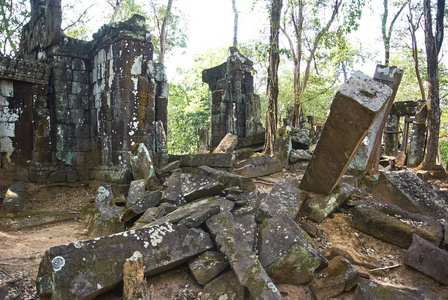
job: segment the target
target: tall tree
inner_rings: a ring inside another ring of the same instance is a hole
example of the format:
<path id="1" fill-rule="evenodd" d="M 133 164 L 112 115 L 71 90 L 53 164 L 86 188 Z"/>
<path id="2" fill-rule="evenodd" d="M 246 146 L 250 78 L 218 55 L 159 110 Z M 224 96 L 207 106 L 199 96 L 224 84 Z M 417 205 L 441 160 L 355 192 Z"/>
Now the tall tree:
<path id="1" fill-rule="evenodd" d="M 390 44 L 394 25 L 398 18 L 401 13 L 405 7 L 408 1 L 404 1 L 404 2 L 400 4 L 399 3 L 400 7 L 398 11 L 394 16 L 389 26 L 389 28 L 387 28 L 387 24 L 389 13 L 389 1 L 387 0 L 383 0 L 383 6 L 384 10 L 382 16 L 381 15 L 382 23 L 382 37 L 384 45 L 385 57 L 385 65 L 389 65 L 390 55 Z"/>
<path id="2" fill-rule="evenodd" d="M 427 62 L 427 68 L 428 78 L 427 82 L 428 86 L 427 101 L 427 107 L 428 111 L 426 123 L 428 131 L 427 132 L 427 140 L 425 156 L 420 168 L 428 170 L 436 168 L 436 159 L 438 154 L 438 150 L 440 123 L 440 117 L 439 78 L 438 58 L 443 40 L 444 32 L 444 18 L 445 0 L 437 0 L 437 10 L 435 30 L 435 34 L 434 35 L 431 7 L 431 0 L 423 0 L 424 27 L 425 37 L 425 43 Z"/>
<path id="3" fill-rule="evenodd" d="M 265 143 L 263 153 L 273 155 L 274 153 L 274 145 L 276 140 L 278 117 L 278 92 L 279 94 L 278 85 L 278 70 L 280 58 L 279 51 L 279 38 L 280 22 L 282 6 L 282 0 L 271 0 L 270 13 L 270 27 L 269 50 L 268 82 L 267 90 L 266 111 L 266 120 Z"/>
<path id="4" fill-rule="evenodd" d="M 165 55 L 167 47 L 166 48 L 167 40 L 168 28 L 171 17 L 171 11 L 173 3 L 173 0 L 168 0 L 168 2 L 165 9 L 158 13 L 155 5 L 153 0 L 151 0 L 151 4 L 152 4 L 157 27 L 159 35 L 159 44 L 158 63 L 164 63 Z"/>
<path id="5" fill-rule="evenodd" d="M 300 126 L 300 113 L 304 94 L 307 88 L 313 64 L 316 66 L 316 53 L 326 38 L 329 34 L 331 26 L 335 23 L 337 16 L 341 14 L 341 10 L 344 5 L 344 0 L 320 1 L 294 0 L 288 0 L 281 29 L 285 35 L 289 43 L 290 51 L 294 64 L 294 102 L 292 120 L 292 124 L 295 128 Z M 345 1 L 345 5 L 347 14 L 343 16 L 343 21 L 338 23 L 338 28 L 334 31 L 341 41 L 343 35 L 358 26 L 356 20 L 360 18 L 363 1 L 351 0 L 353 1 Z M 293 34 L 288 32 L 288 25 L 292 25 Z"/>
<path id="6" fill-rule="evenodd" d="M 238 31 L 238 18 L 239 16 L 238 11 L 236 7 L 236 0 L 231 0 L 232 2 L 232 8 L 234 15 L 234 31 L 233 40 L 233 47 L 237 47 L 238 43 L 237 35 Z"/>
<path id="7" fill-rule="evenodd" d="M 0 55 L 7 55 L 14 56 L 17 54 L 20 36 L 23 25 L 27 22 L 30 14 L 26 7 L 26 0 L 0 0 Z"/>

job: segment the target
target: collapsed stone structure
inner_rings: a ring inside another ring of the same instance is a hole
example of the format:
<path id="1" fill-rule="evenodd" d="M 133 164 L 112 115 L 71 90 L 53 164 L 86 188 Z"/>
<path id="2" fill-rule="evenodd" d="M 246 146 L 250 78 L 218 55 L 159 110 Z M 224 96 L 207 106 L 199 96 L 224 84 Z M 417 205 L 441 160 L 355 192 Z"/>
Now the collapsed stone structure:
<path id="1" fill-rule="evenodd" d="M 151 153 L 155 164 L 167 154 L 160 129 L 166 130 L 168 87 L 163 65 L 153 62 L 153 49 L 149 33 L 145 28 L 145 17 L 135 15 L 128 21 L 103 26 L 89 43 L 64 36 L 61 30 L 61 1 L 32 0 L 31 5 L 31 20 L 24 28 L 20 48 L 20 58 L 14 59 L 0 56 L 0 166 L 14 172 L 17 179 L 41 182 L 76 181 L 80 180 L 97 179 L 113 182 L 129 181 L 132 177 L 130 162 L 130 151 L 134 143 L 143 143 Z M 162 126 L 155 126 L 158 121 L 162 122 Z"/>
<path id="2" fill-rule="evenodd" d="M 247 58 L 242 55 L 234 46 L 229 49 L 230 55 L 226 62 L 216 67 L 202 71 L 202 80 L 208 84 L 212 94 L 211 117 L 211 132 L 210 147 L 216 147 L 225 135 L 228 133 L 234 134 L 239 138 L 247 137 L 263 131 L 263 126 L 261 123 L 261 114 L 260 99 L 258 95 L 254 94 L 252 70 L 253 63 Z"/>

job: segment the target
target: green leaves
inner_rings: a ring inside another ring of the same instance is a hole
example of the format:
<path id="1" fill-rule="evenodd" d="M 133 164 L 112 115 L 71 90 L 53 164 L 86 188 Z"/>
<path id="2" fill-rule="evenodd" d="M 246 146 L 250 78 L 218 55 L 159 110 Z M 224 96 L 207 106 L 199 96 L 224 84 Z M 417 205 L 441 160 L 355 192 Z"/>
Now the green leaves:
<path id="1" fill-rule="evenodd" d="M 22 28 L 28 21 L 30 14 L 27 7 L 26 3 L 29 1 L 25 0 L 0 0 L 0 19 L 1 17 L 0 26 L 0 54 L 5 55 L 16 56 L 20 40 L 20 36 Z"/>

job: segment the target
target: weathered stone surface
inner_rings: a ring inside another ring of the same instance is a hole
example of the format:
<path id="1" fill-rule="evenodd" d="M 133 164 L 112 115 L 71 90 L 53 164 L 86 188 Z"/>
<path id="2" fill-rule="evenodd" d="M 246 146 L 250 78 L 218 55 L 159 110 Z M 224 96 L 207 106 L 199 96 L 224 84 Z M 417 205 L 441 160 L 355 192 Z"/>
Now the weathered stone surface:
<path id="1" fill-rule="evenodd" d="M 94 212 L 89 221 L 88 229 L 90 238 L 113 234 L 124 230 L 124 224 L 120 218 L 124 211 L 124 207 L 119 207 L 114 204 L 114 199 L 112 189 L 110 185 L 104 185 L 99 188 L 97 196 L 95 200 L 95 208 Z"/>
<path id="2" fill-rule="evenodd" d="M 402 300 L 437 300 L 439 299 L 435 294 L 425 287 L 417 289 L 409 289 L 405 288 L 401 289 L 389 286 L 382 285 L 378 283 L 371 281 L 366 280 L 359 283 L 356 295 L 356 299 L 363 300 Z"/>
<path id="3" fill-rule="evenodd" d="M 237 277 L 233 271 L 230 270 L 220 275 L 208 283 L 204 288 L 201 300 L 231 299 L 240 300 L 245 299 L 245 287 L 240 284 Z"/>
<path id="4" fill-rule="evenodd" d="M 253 135 L 248 136 L 243 138 L 239 138 L 238 144 L 236 148 L 237 149 L 239 149 L 253 146 L 264 145 L 265 137 L 265 132 L 263 131 L 264 132 L 257 133 Z"/>
<path id="5" fill-rule="evenodd" d="M 329 116 L 322 132 L 321 138 L 317 144 L 312 158 L 301 182 L 300 188 L 312 192 L 328 195 L 335 188 L 346 171 L 364 138 L 383 107 L 386 101 L 392 92 L 391 88 L 375 81 L 369 77 L 359 72 L 355 72 L 348 82 L 343 84 L 335 96 L 331 107 Z"/>
<path id="6" fill-rule="evenodd" d="M 326 196 L 322 194 L 314 194 L 310 193 L 309 198 L 302 207 L 303 215 L 312 220 L 318 223 L 322 222 L 322 221 L 342 205 L 353 194 L 354 188 L 348 184 L 343 183 L 333 191 L 330 195 Z"/>
<path id="7" fill-rule="evenodd" d="M 427 129 L 425 124 L 420 124 L 413 122 L 411 133 L 407 161 L 407 167 L 417 167 L 423 160 L 425 151 L 426 143 L 426 139 Z"/>
<path id="8" fill-rule="evenodd" d="M 206 166 L 200 166 L 197 170 L 197 174 L 210 177 L 218 181 L 222 184 L 224 189 L 234 186 L 238 186 L 240 188 L 244 191 L 250 191 L 255 189 L 255 185 L 252 179 L 242 176 L 219 170 Z"/>
<path id="9" fill-rule="evenodd" d="M 372 199 L 362 204 L 358 205 L 354 209 L 353 227 L 361 231 L 384 241 L 398 246 L 402 248 L 408 248 L 412 242 L 412 237 L 414 233 L 428 240 L 439 246 L 443 236 L 442 225 L 433 219 L 419 214 L 411 213 L 402 209 L 395 205 Z"/>
<path id="10" fill-rule="evenodd" d="M 171 172 L 180 168 L 180 161 L 178 160 L 176 161 L 174 161 L 164 166 L 163 166 L 161 170 L 165 173 Z"/>
<path id="11" fill-rule="evenodd" d="M 180 207 L 164 216 L 149 224 L 143 224 L 143 227 L 145 227 L 167 223 L 176 224 L 181 222 L 188 227 L 197 227 L 200 225 L 213 215 L 217 214 L 221 211 L 231 211 L 235 205 L 233 202 L 217 196 L 208 198 L 197 201 L 191 202 Z M 137 224 L 131 229 L 138 229 Z M 142 224 L 138 225 L 141 226 Z"/>
<path id="12" fill-rule="evenodd" d="M 131 229 L 138 229 L 143 228 L 144 225 L 151 223 L 162 217 L 166 215 L 166 212 L 164 207 L 162 206 L 158 206 L 160 207 L 153 207 L 146 210 L 140 218 L 136 221 Z"/>
<path id="13" fill-rule="evenodd" d="M 186 204 L 186 201 L 183 195 L 181 183 L 181 173 L 173 173 L 163 184 L 165 187 L 162 194 L 162 198 L 161 201 L 163 202 L 167 202 L 176 205 Z"/>
<path id="14" fill-rule="evenodd" d="M 189 268 L 197 283 L 204 285 L 221 273 L 225 269 L 227 268 L 228 264 L 223 254 L 219 252 L 215 251 L 206 251 L 200 255 L 196 258 L 188 262 Z"/>
<path id="15" fill-rule="evenodd" d="M 238 143 L 238 136 L 234 135 L 230 133 L 227 133 L 225 137 L 224 137 L 216 148 L 212 153 L 232 153 Z"/>
<path id="16" fill-rule="evenodd" d="M 234 155 L 230 153 L 215 153 L 217 154 L 209 153 L 203 153 L 205 154 L 187 155 L 170 155 L 170 161 L 179 160 L 181 167 L 197 167 L 205 165 L 210 167 L 229 168 L 233 166 L 234 160 Z"/>
<path id="17" fill-rule="evenodd" d="M 262 265 L 266 270 L 271 279 L 276 283 L 288 283 L 298 285 L 302 285 L 311 282 L 314 278 L 314 271 L 323 269 L 327 267 L 328 263 L 321 253 L 316 249 L 303 231 L 289 218 L 284 215 L 264 220 L 259 229 L 259 239 L 258 243 L 259 255 L 259 259 Z"/>
<path id="18" fill-rule="evenodd" d="M 290 163 L 294 163 L 304 161 L 310 161 L 312 157 L 312 156 L 308 151 L 301 149 L 293 149 L 290 154 Z"/>
<path id="19" fill-rule="evenodd" d="M 182 193 L 184 197 L 187 202 L 200 198 L 204 196 L 211 196 L 216 195 L 221 193 L 223 189 L 223 185 L 219 182 L 211 177 L 199 175 L 188 173 L 184 173 L 180 175 Z"/>
<path id="20" fill-rule="evenodd" d="M 290 184 L 283 181 L 278 181 L 267 196 L 261 200 L 257 213 L 257 220 L 261 222 L 266 218 L 284 215 L 288 217 L 294 221 L 306 197 L 306 192 L 300 190 Z"/>
<path id="21" fill-rule="evenodd" d="M 254 156 L 240 162 L 236 164 L 232 172 L 246 177 L 259 177 L 268 175 L 282 171 L 283 166 L 279 159 L 275 157 L 271 157 L 270 155 L 262 155 L 258 156 Z"/>
<path id="22" fill-rule="evenodd" d="M 149 152 L 143 143 L 139 143 L 134 145 L 132 149 L 130 159 L 132 170 L 134 180 L 143 179 L 146 181 L 146 185 L 149 186 L 157 181 L 157 178 L 152 160 L 151 159 Z"/>
<path id="23" fill-rule="evenodd" d="M 290 154 L 292 150 L 292 146 L 291 139 L 290 137 L 283 137 L 285 138 L 280 138 L 276 140 L 274 147 L 274 154 L 282 163 L 284 168 L 287 168 L 289 165 Z"/>
<path id="24" fill-rule="evenodd" d="M 127 199 L 126 204 L 126 208 L 130 208 L 131 207 L 143 199 L 146 187 L 146 183 L 145 179 L 138 179 L 140 180 L 135 180 L 131 181 L 130 185 Z"/>
<path id="25" fill-rule="evenodd" d="M 435 191 L 416 175 L 406 170 L 401 171 L 381 172 L 378 183 L 373 191 L 373 196 L 383 201 L 397 205 L 403 209 L 408 211 L 427 215 L 437 219 L 446 219 L 448 215 L 448 206 L 445 197 Z"/>
<path id="26" fill-rule="evenodd" d="M 128 221 L 137 216 L 144 213 L 149 208 L 157 206 L 160 202 L 161 196 L 161 192 L 159 191 L 149 191 L 144 193 L 144 195 L 142 199 L 127 209 L 122 216 L 121 219 L 125 221 Z"/>
<path id="27" fill-rule="evenodd" d="M 309 149 L 310 145 L 312 144 L 311 139 L 308 134 L 308 130 L 305 129 L 291 128 L 288 133 L 291 139 L 293 149 Z"/>
<path id="28" fill-rule="evenodd" d="M 235 219 L 230 212 L 223 212 L 211 218 L 206 222 L 209 229 L 218 249 L 225 255 L 237 277 L 240 284 L 246 287 L 254 299 L 267 300 L 282 299 L 280 293 L 263 268 L 251 248 L 246 241 L 243 234 L 235 223 Z"/>
<path id="29" fill-rule="evenodd" d="M 3 201 L 0 210 L 2 211 L 16 213 L 20 211 L 23 206 L 23 204 L 22 197 L 25 190 L 26 184 L 25 182 L 21 181 L 19 181 L 10 186 L 7 191 L 3 199 Z"/>
<path id="30" fill-rule="evenodd" d="M 351 289 L 358 284 L 359 276 L 359 272 L 348 260 L 341 256 L 338 256 L 329 261 L 329 266 L 325 273 L 326 277 L 316 278 L 309 286 L 316 300 L 320 300 L 329 299 Z"/>
<path id="31" fill-rule="evenodd" d="M 427 275 L 445 285 L 448 285 L 448 251 L 444 250 L 415 234 L 414 234 L 412 243 L 409 249 L 404 251 L 404 263 L 409 266 Z"/>
<path id="32" fill-rule="evenodd" d="M 139 251 L 135 251 L 133 255 L 125 261 L 123 271 L 123 300 L 132 300 L 137 299 L 146 300 L 150 300 L 150 296 L 147 287 L 146 281 L 144 277 L 143 256 Z"/>
<path id="33" fill-rule="evenodd" d="M 142 252 L 143 258 L 144 272 L 145 276 L 157 274 L 168 270 L 207 250 L 213 248 L 214 246 L 208 234 L 201 229 L 189 229 L 181 225 L 164 224 L 133 231 L 128 231 L 91 240 L 53 247 L 47 250 L 43 256 L 39 269 L 38 277 L 36 281 L 38 294 L 42 297 L 54 299 L 91 299 L 118 286 L 123 280 L 123 265 L 126 259 L 136 251 Z"/>

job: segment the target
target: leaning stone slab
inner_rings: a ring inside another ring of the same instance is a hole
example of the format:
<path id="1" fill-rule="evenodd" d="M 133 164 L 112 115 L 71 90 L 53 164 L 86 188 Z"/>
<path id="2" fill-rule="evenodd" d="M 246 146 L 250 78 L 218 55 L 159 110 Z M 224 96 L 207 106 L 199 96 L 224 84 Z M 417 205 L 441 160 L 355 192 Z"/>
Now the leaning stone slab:
<path id="1" fill-rule="evenodd" d="M 306 192 L 302 191 L 290 184 L 284 181 L 278 181 L 274 186 L 268 195 L 262 199 L 258 208 L 257 213 L 257 219 L 260 223 L 266 218 L 275 216 L 284 215 L 294 220 L 298 214 L 301 207 L 306 197 Z"/>
<path id="2" fill-rule="evenodd" d="M 248 289 L 254 299 L 264 300 L 263 299 L 269 300 L 282 299 L 280 293 L 263 268 L 249 245 L 246 241 L 243 234 L 236 224 L 234 217 L 230 212 L 223 212 L 209 219 L 206 223 L 218 249 L 225 255 L 237 277 L 240 284 Z"/>
<path id="3" fill-rule="evenodd" d="M 242 161 L 237 163 L 232 171 L 233 173 L 247 177 L 259 177 L 268 175 L 282 171 L 283 167 L 282 163 L 279 159 L 275 157 L 271 157 L 270 155 L 262 155 L 258 156 L 254 156 Z"/>
<path id="4" fill-rule="evenodd" d="M 161 196 L 161 192 L 159 191 L 149 191 L 144 193 L 144 195 L 142 199 L 127 209 L 122 216 L 121 219 L 125 221 L 128 221 L 135 217 L 144 213 L 149 208 L 157 206 L 160 202 Z"/>
<path id="5" fill-rule="evenodd" d="M 206 284 L 215 277 L 220 274 L 223 270 L 227 268 L 228 264 L 223 254 L 219 252 L 215 251 L 206 251 L 197 257 L 188 262 L 189 269 L 198 284 L 202 285 Z"/>
<path id="6" fill-rule="evenodd" d="M 230 133 L 227 133 L 216 148 L 212 153 L 232 153 L 238 143 L 238 136 L 234 135 Z"/>
<path id="7" fill-rule="evenodd" d="M 322 270 L 328 266 L 328 262 L 322 254 L 316 249 L 303 231 L 289 218 L 284 215 L 264 220 L 259 229 L 259 239 L 258 243 L 259 255 L 259 259 L 262 265 L 266 270 L 271 279 L 276 283 L 285 283 L 297 285 L 302 285 L 311 282 L 314 278 L 314 271 Z"/>
<path id="8" fill-rule="evenodd" d="M 128 195 L 125 206 L 128 208 L 134 205 L 143 199 L 146 187 L 146 181 L 143 179 L 137 179 L 139 180 L 135 180 L 131 181 L 129 189 Z"/>
<path id="9" fill-rule="evenodd" d="M 202 296 L 201 295 L 201 300 L 232 299 L 239 300 L 245 299 L 245 287 L 240 284 L 236 275 L 232 270 L 228 270 L 228 271 L 220 275 L 205 285 Z"/>
<path id="10" fill-rule="evenodd" d="M 15 213 L 20 211 L 23 205 L 22 196 L 25 190 L 26 184 L 25 182 L 21 181 L 19 181 L 10 186 L 7 191 L 4 198 L 1 206 L 0 209 L 2 211 L 8 212 Z"/>
<path id="11" fill-rule="evenodd" d="M 255 189 L 255 185 L 252 179 L 240 175 L 232 174 L 232 173 L 220 170 L 217 170 L 208 166 L 200 166 L 197 171 L 198 175 L 208 176 L 218 181 L 222 184 L 224 189 L 229 187 L 236 186 L 240 187 L 244 191 L 250 191 Z"/>
<path id="12" fill-rule="evenodd" d="M 215 195 L 220 194 L 223 189 L 223 185 L 219 182 L 211 177 L 199 175 L 188 173 L 184 173 L 180 175 L 181 187 L 183 196 L 187 202 L 200 198 L 204 196 L 211 196 Z"/>
<path id="13" fill-rule="evenodd" d="M 372 199 L 354 207 L 353 227 L 365 233 L 375 237 L 388 243 L 393 244 L 406 249 L 411 245 L 414 233 L 437 245 L 439 245 L 443 237 L 443 229 L 441 224 L 433 219 L 419 214 L 411 213 L 402 209 L 395 205 Z"/>
<path id="14" fill-rule="evenodd" d="M 157 225 L 160 225 L 167 222 L 172 224 L 176 224 L 181 222 L 188 227 L 197 227 L 203 223 L 209 218 L 221 211 L 231 211 L 235 205 L 234 202 L 225 199 L 221 197 L 216 196 L 192 202 L 179 207 L 175 210 L 162 217 L 151 223 L 143 225 L 145 227 Z M 136 229 L 139 227 L 134 227 L 131 229 Z"/>
<path id="15" fill-rule="evenodd" d="M 448 251 L 442 249 L 420 237 L 414 234 L 412 243 L 408 250 L 404 250 L 404 263 L 409 266 L 429 276 L 444 285 L 448 285 Z"/>
<path id="16" fill-rule="evenodd" d="M 437 219 L 446 219 L 448 215 L 448 206 L 445 197 L 435 191 L 416 175 L 406 170 L 401 171 L 381 172 L 380 177 L 376 186 L 373 191 L 373 196 L 378 199 L 394 204 L 408 211 L 427 215 Z"/>
<path id="17" fill-rule="evenodd" d="M 373 123 L 377 117 L 392 92 L 391 88 L 378 82 L 358 71 L 354 73 L 347 83 L 343 84 L 335 96 L 331 106 L 330 113 L 322 132 L 321 137 L 315 148 L 313 156 L 307 168 L 301 183 L 300 188 L 311 192 L 328 195 L 338 184 L 341 178 L 345 173 L 348 167 Z"/>
<path id="18" fill-rule="evenodd" d="M 309 219 L 319 223 L 323 221 L 327 217 L 337 209 L 353 194 L 354 188 L 348 184 L 342 183 L 339 187 L 334 190 L 330 195 L 326 196 L 322 194 L 315 194 L 309 195 L 309 199 L 305 203 L 302 208 L 303 214 Z"/>
<path id="19" fill-rule="evenodd" d="M 131 151 L 131 155 L 130 159 L 133 176 L 134 180 L 140 179 L 144 179 L 147 185 L 149 186 L 157 181 L 157 177 L 155 171 L 149 152 L 146 147 L 143 143 L 139 143 L 134 145 Z"/>
<path id="20" fill-rule="evenodd" d="M 140 229 L 144 226 L 157 220 L 166 215 L 166 212 L 164 207 L 162 206 L 158 206 L 160 207 L 153 207 L 146 210 L 140 218 L 136 221 L 131 229 Z"/>
<path id="21" fill-rule="evenodd" d="M 234 155 L 231 153 L 215 153 L 217 154 L 209 153 L 204 154 L 188 155 L 170 155 L 170 161 L 180 160 L 180 167 L 198 167 L 204 165 L 211 166 L 209 167 L 231 168 L 234 162 Z"/>
<path id="22" fill-rule="evenodd" d="M 174 173 L 169 177 L 167 179 L 164 183 L 164 188 L 162 194 L 161 202 L 165 202 L 176 205 L 185 204 L 186 202 L 182 192 L 181 177 L 181 173 Z"/>
<path id="23" fill-rule="evenodd" d="M 179 265 L 191 258 L 214 247 L 209 235 L 201 229 L 189 229 L 181 225 L 164 224 L 139 230 L 124 232 L 91 240 L 53 247 L 47 250 L 42 258 L 36 282 L 38 294 L 41 298 L 62 299 L 91 299 L 103 293 L 119 286 L 123 280 L 123 266 L 127 258 L 137 251 L 141 252 L 143 256 L 144 272 L 145 276 L 153 275 L 166 271 Z"/>
<path id="24" fill-rule="evenodd" d="M 290 156 L 292 149 L 291 137 L 284 137 L 280 138 L 275 141 L 274 150 L 274 154 L 282 163 L 284 168 L 287 168 L 289 165 Z"/>
<path id="25" fill-rule="evenodd" d="M 424 287 L 417 289 L 413 289 L 403 288 L 401 289 L 390 286 L 387 286 L 371 281 L 366 280 L 359 283 L 355 298 L 355 299 L 360 300 L 382 300 L 386 299 L 401 300 L 438 300 L 439 298 L 431 291 L 428 288 Z"/>

